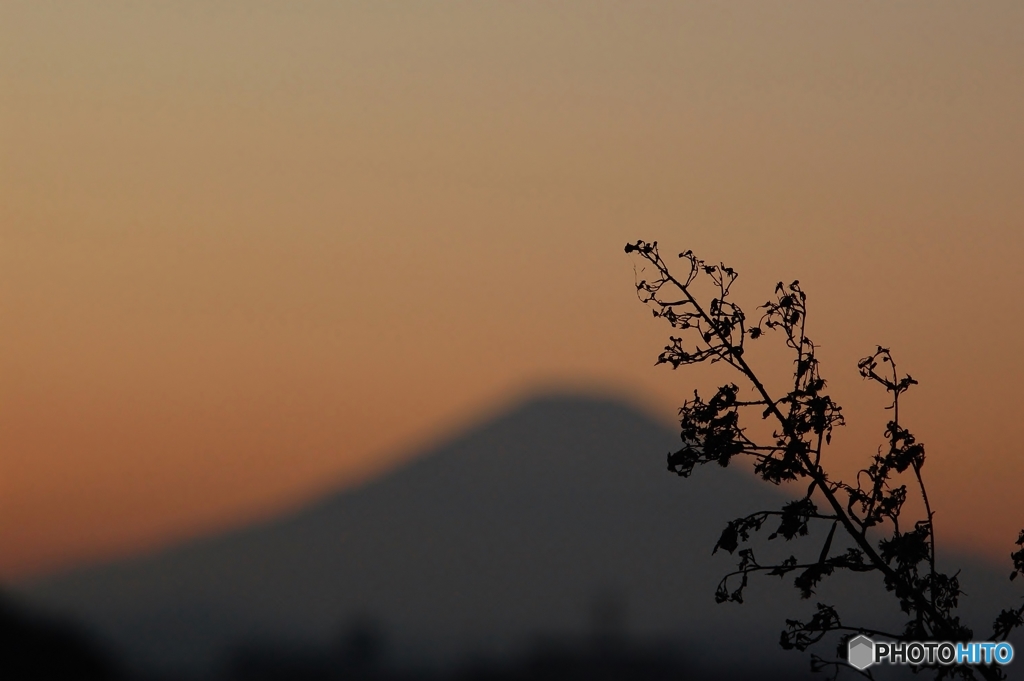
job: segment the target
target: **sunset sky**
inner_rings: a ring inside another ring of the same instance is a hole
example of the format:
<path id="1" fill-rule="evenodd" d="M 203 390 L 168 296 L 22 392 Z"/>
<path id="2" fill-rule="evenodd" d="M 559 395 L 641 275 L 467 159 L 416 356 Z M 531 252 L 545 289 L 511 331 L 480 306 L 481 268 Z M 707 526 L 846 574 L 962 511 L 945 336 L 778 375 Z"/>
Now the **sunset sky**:
<path id="1" fill-rule="evenodd" d="M 938 540 L 1004 560 L 1024 522 L 1024 39 L 1024 4 L 1019 2 L 445 3 L 246 2 L 0 2 L 0 578 L 13 579 L 134 553 L 271 515 L 335 488 L 356 483 L 523 396 L 552 389 L 620 394 L 669 420 L 683 399 L 726 373 L 653 366 L 669 330 L 636 300 L 626 240 L 658 239 L 669 253 L 687 249 L 740 270 L 735 299 L 752 308 L 766 300 L 776 280 L 800 279 L 810 296 L 810 327 L 834 395 L 849 417 L 830 454 L 840 472 L 865 462 L 882 440 L 884 395 L 858 377 L 855 362 L 881 342 L 921 384 L 905 399 L 906 422 L 928 446 Z M 662 466 L 662 452 L 637 452 L 637 465 Z"/>

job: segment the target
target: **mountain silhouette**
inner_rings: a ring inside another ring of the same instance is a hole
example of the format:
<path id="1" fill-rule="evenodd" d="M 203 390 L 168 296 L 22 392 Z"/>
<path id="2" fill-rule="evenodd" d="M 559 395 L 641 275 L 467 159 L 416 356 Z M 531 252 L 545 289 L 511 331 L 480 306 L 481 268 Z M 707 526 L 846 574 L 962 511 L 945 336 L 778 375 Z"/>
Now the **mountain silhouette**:
<path id="1" fill-rule="evenodd" d="M 806 616 L 814 605 L 772 581 L 754 584 L 744 605 L 714 603 L 714 588 L 735 557 L 710 553 L 726 521 L 747 512 L 779 505 L 784 495 L 739 467 L 705 469 L 684 481 L 665 471 L 665 454 L 679 442 L 676 432 L 634 407 L 613 399 L 565 395 L 536 398 L 410 460 L 406 465 L 360 487 L 338 492 L 284 517 L 140 557 L 19 584 L 18 595 L 35 606 L 88 623 L 100 637 L 137 667 L 201 675 L 215 672 L 240 648 L 266 641 L 328 646 L 350 622 L 370 618 L 387 633 L 388 649 L 399 663 L 442 665 L 465 656 L 513 650 L 538 637 L 622 636 L 670 642 L 697 664 L 805 672 L 808 663 L 804 654 L 780 651 L 776 643 L 786 617 Z M 963 579 L 977 606 L 1009 605 L 1006 575 L 967 559 Z M 891 608 L 883 589 L 865 593 L 862 577 L 856 586 L 834 585 L 865 617 Z"/>

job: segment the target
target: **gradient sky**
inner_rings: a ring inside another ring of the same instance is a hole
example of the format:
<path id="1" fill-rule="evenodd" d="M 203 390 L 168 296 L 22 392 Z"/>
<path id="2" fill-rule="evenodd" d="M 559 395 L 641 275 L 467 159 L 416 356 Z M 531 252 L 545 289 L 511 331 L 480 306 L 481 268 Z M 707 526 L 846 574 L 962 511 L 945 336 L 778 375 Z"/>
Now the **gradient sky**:
<path id="1" fill-rule="evenodd" d="M 1004 559 L 1024 522 L 1024 432 L 1020 394 L 1024 373 L 1024 5 L 1019 2 L 428 3 L 246 2 L 3 2 L 0 18 L 0 577 L 14 578 L 148 549 L 272 514 L 334 487 L 354 483 L 523 394 L 555 386 L 625 394 L 668 419 L 693 388 L 726 375 L 712 371 L 674 372 L 652 365 L 668 331 L 636 301 L 626 240 L 659 239 L 669 251 L 690 249 L 740 270 L 735 299 L 753 306 L 764 301 L 777 279 L 800 279 L 811 297 L 811 330 L 835 398 L 846 406 L 849 422 L 830 454 L 839 470 L 853 471 L 881 442 L 883 395 L 856 376 L 856 361 L 882 342 L 922 384 L 905 399 L 907 423 L 927 445 L 938 539 Z M 656 451 L 637 465 L 663 466 Z"/>

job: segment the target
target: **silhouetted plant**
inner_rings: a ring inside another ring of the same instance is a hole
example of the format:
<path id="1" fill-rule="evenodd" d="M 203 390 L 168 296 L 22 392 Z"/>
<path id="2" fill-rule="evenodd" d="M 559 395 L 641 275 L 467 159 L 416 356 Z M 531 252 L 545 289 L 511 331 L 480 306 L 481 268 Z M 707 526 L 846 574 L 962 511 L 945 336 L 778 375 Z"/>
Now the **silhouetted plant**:
<path id="1" fill-rule="evenodd" d="M 861 633 L 901 640 L 971 641 L 974 633 L 955 614 L 961 592 L 958 576 L 936 570 L 934 515 L 921 472 L 925 462 L 925 448 L 900 421 L 900 398 L 917 380 L 900 374 L 889 350 L 880 346 L 857 364 L 860 374 L 888 391 L 892 416 L 885 429 L 886 443 L 851 484 L 831 477 L 822 460 L 824 446 L 830 445 L 833 428 L 844 424 L 841 408 L 825 392 L 814 343 L 806 336 L 807 298 L 799 283 L 780 284 L 752 321 L 729 297 L 738 273 L 722 264 L 710 266 L 689 251 L 678 254 L 683 266 L 679 277 L 671 272 L 654 242 L 638 241 L 625 247 L 653 267 L 653 275 L 635 282 L 639 298 L 676 330 L 656 362 L 678 367 L 705 362 L 728 364 L 752 390 L 753 398 L 745 401 L 737 384 L 728 382 L 707 400 L 696 393 L 679 408 L 682 448 L 668 454 L 668 469 L 686 478 L 697 466 L 713 462 L 724 467 L 736 456 L 752 457 L 756 474 L 769 483 L 807 482 L 806 494 L 776 510 L 760 511 L 729 522 L 714 548 L 739 556 L 737 568 L 723 577 L 716 591 L 717 602 L 741 602 L 750 577 L 757 574 L 781 576 L 795 573 L 794 584 L 803 598 L 810 598 L 821 581 L 836 572 L 879 573 L 908 620 L 900 633 L 844 623 L 834 606 L 819 603 L 808 620 L 787 620 L 780 642 L 782 648 L 804 651 L 833 632 L 840 636 L 836 660 L 811 654 L 812 670 L 831 671 L 834 679 L 843 668 L 871 678 L 870 669 L 862 673 L 841 662 L 848 639 Z M 746 344 L 771 331 L 781 333 L 795 356 L 791 389 L 783 395 L 772 395 L 744 357 Z M 807 556 L 792 555 L 778 562 L 761 563 L 748 542 L 771 521 L 773 528 L 767 539 L 807 537 L 812 522 L 829 527 L 823 543 Z M 945 666 L 920 665 L 934 670 L 937 678 L 1006 678 L 997 666 Z M 991 640 L 1001 641 L 1024 622 L 1023 606 L 1002 611 L 995 619 Z M 770 437 L 754 438 L 741 423 L 741 414 L 751 409 L 774 424 Z M 924 517 L 908 524 L 902 516 L 909 489 L 901 480 L 909 482 L 923 502 Z M 1017 541 L 1010 580 L 1024 572 L 1024 530 Z M 713 290 L 705 300 L 699 300 L 693 284 L 703 277 Z M 833 550 L 837 532 L 845 534 L 844 548 Z"/>

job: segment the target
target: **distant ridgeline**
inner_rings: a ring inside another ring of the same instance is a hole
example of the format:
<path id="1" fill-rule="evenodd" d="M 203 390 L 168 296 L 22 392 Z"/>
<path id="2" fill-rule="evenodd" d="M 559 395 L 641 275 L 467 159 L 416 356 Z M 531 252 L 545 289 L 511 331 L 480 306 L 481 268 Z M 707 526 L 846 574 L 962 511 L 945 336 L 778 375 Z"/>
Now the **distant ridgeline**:
<path id="1" fill-rule="evenodd" d="M 476 678 L 545 678 L 556 669 L 598 669 L 602 649 L 605 667 L 621 669 L 617 678 L 783 678 L 803 677 L 809 667 L 806 657 L 777 647 L 785 617 L 806 616 L 818 600 L 846 604 L 848 616 L 874 622 L 892 607 L 880 582 L 872 593 L 851 592 L 844 578 L 827 582 L 810 601 L 800 601 L 795 590 L 751 585 L 744 604 L 715 604 L 715 586 L 735 559 L 710 552 L 727 520 L 771 505 L 784 493 L 735 468 L 702 470 L 684 482 L 665 470 L 665 453 L 678 448 L 677 433 L 618 400 L 558 395 L 534 400 L 412 459 L 409 464 L 359 488 L 333 494 L 291 515 L 160 552 L 18 586 L 19 596 L 50 612 L 64 613 L 86 623 L 121 654 L 131 669 L 150 669 L 169 675 L 232 675 L 236 678 L 332 678 L 332 674 L 390 670 L 474 671 Z M 971 596 L 967 619 L 1011 598 L 1005 572 L 962 557 L 939 557 L 963 568 L 962 586 Z M 617 641 L 593 648 L 593 641 Z"/>

